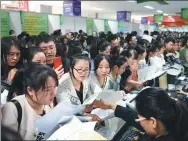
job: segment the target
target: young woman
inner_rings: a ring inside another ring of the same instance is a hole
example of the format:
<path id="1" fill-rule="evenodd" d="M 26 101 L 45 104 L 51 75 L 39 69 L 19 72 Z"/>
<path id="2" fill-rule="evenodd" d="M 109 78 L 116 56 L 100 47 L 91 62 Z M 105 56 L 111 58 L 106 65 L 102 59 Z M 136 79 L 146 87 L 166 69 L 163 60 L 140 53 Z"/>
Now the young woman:
<path id="1" fill-rule="evenodd" d="M 138 69 L 142 69 L 147 66 L 145 58 L 146 58 L 147 52 L 146 54 L 146 49 L 145 48 L 140 46 L 136 46 L 135 51 L 136 49 L 137 55 Z"/>
<path id="2" fill-rule="evenodd" d="M 140 141 L 187 141 L 188 139 L 186 135 L 187 135 L 188 131 L 188 107 L 180 102 L 176 102 L 175 100 L 170 97 L 166 91 L 160 88 L 156 88 L 152 87 L 154 88 L 147 88 L 141 91 L 138 95 L 135 100 L 136 102 L 136 111 L 134 111 L 130 108 L 121 107 L 121 106 L 113 104 L 109 102 L 100 100 L 100 101 L 95 100 L 94 107 L 106 109 L 111 109 L 115 110 L 115 116 L 121 118 L 127 122 L 128 124 L 139 127 L 141 124 L 141 126 L 145 131 L 148 136 Z"/>
<path id="3" fill-rule="evenodd" d="M 111 70 L 109 82 L 109 89 L 112 89 L 116 91 L 120 90 L 120 86 L 121 74 L 124 72 L 127 65 L 127 59 L 126 61 L 125 57 L 121 56 L 112 56 L 111 59 Z"/>
<path id="4" fill-rule="evenodd" d="M 15 74 L 19 68 L 22 63 L 21 51 L 20 50 L 20 45 L 18 41 L 12 37 L 8 37 L 1 39 L 2 43 L 1 42 L 2 49 L 1 64 L 2 62 L 1 67 L 1 75 L 4 80 L 12 81 L 12 78 L 13 80 Z"/>
<path id="5" fill-rule="evenodd" d="M 12 129 L 19 132 L 23 139 L 26 140 L 34 140 L 36 131 L 35 124 L 36 120 L 42 116 L 46 114 L 45 113 L 49 111 L 50 107 L 49 106 L 53 101 L 56 94 L 56 88 L 58 84 L 58 80 L 57 75 L 54 70 L 53 70 L 49 67 L 45 65 L 37 64 L 33 63 L 35 64 L 30 64 L 30 66 L 21 74 L 23 77 L 22 82 L 23 88 L 22 86 L 23 95 L 18 96 L 13 99 L 14 101 L 9 102 L 5 104 L 2 108 L 2 125 L 3 125 Z"/>
<path id="6" fill-rule="evenodd" d="M 125 70 L 125 72 L 121 75 L 120 88 L 120 89 L 125 91 L 129 91 L 133 89 L 133 87 L 139 86 L 143 86 L 144 82 L 138 82 L 137 79 L 138 79 L 137 74 L 137 68 L 134 63 L 135 53 L 136 52 L 132 49 L 127 49 L 129 50 L 125 50 L 120 54 L 123 56 L 127 59 L 127 63 L 128 65 Z"/>
<path id="7" fill-rule="evenodd" d="M 158 49 L 157 57 L 160 59 L 158 60 L 162 63 L 160 63 L 162 66 L 165 65 L 166 62 L 165 61 L 163 53 L 164 55 L 164 45 L 162 44 L 156 44 L 156 45 Z"/>
<path id="8" fill-rule="evenodd" d="M 44 53 L 45 52 L 40 51 L 40 48 L 38 47 L 29 47 L 28 49 L 27 62 L 34 62 L 38 64 L 46 64 L 46 57 Z"/>
<path id="9" fill-rule="evenodd" d="M 82 103 L 94 93 L 90 93 L 87 79 L 89 72 L 89 59 L 83 55 L 79 54 L 72 57 L 70 69 L 70 72 L 65 74 L 59 81 L 59 86 L 57 90 L 57 95 L 56 97 L 57 103 L 64 102 L 68 102 L 74 105 L 79 105 L 84 104 Z M 101 120 L 97 117 L 93 115 L 87 115 L 92 117 L 92 120 L 96 120 L 100 121 Z"/>
<path id="10" fill-rule="evenodd" d="M 98 89 L 99 91 L 106 90 L 109 88 L 109 81 L 110 65 L 110 60 L 106 55 L 102 54 L 101 54 L 97 56 L 96 57 L 94 61 L 94 71 L 92 72 L 90 72 L 89 79 L 90 87 L 93 91 L 93 93 L 95 93 L 94 91 Z"/>
<path id="11" fill-rule="evenodd" d="M 102 41 L 99 45 L 99 54 L 103 54 L 109 56 L 110 54 L 111 48 L 110 44 L 106 41 Z"/>

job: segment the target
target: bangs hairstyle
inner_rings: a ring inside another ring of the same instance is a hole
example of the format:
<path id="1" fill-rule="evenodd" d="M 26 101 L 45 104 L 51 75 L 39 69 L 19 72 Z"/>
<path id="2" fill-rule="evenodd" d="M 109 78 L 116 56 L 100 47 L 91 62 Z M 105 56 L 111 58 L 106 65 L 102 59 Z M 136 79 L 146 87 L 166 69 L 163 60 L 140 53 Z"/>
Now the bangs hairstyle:
<path id="1" fill-rule="evenodd" d="M 73 72 L 73 70 L 76 64 L 79 60 L 85 60 L 89 62 L 90 63 L 89 59 L 86 55 L 82 54 L 78 53 L 80 54 L 77 54 L 72 57 L 70 57 L 70 67 Z M 90 65 L 89 63 L 89 67 L 90 69 Z"/>
<path id="2" fill-rule="evenodd" d="M 45 65 L 38 64 L 34 63 L 29 63 L 29 64 L 26 70 L 24 71 L 23 72 L 23 83 L 22 81 L 23 87 L 23 91 L 26 95 L 27 93 L 28 95 L 27 88 L 28 87 L 32 88 L 35 92 L 38 92 L 41 87 L 43 91 L 45 88 L 48 77 L 52 77 L 55 81 L 56 82 L 56 86 L 58 86 L 58 80 L 56 72 L 51 68 L 49 66 Z M 21 73 L 20 75 L 22 75 Z"/>
<path id="3" fill-rule="evenodd" d="M 110 66 L 111 70 L 114 66 L 118 66 L 118 68 L 119 68 L 127 62 L 127 59 L 123 56 L 112 56 L 110 59 Z"/>
<path id="4" fill-rule="evenodd" d="M 44 53 L 39 49 L 41 48 L 34 46 L 36 47 L 29 47 L 27 53 L 27 60 L 28 62 L 32 62 L 32 60 L 37 53 L 41 52 Z"/>
<path id="5" fill-rule="evenodd" d="M 105 60 L 103 59 L 107 60 L 108 64 L 109 62 L 109 68 L 110 66 L 110 58 L 107 56 L 103 54 L 99 54 L 99 56 L 98 54 L 94 60 L 94 71 L 96 72 L 102 60 Z"/>
<path id="6" fill-rule="evenodd" d="M 47 34 L 41 35 L 41 34 L 37 36 L 36 39 L 35 44 L 36 42 L 36 46 L 39 46 L 42 42 L 47 43 L 51 41 L 55 43 L 55 41 L 53 37 Z"/>

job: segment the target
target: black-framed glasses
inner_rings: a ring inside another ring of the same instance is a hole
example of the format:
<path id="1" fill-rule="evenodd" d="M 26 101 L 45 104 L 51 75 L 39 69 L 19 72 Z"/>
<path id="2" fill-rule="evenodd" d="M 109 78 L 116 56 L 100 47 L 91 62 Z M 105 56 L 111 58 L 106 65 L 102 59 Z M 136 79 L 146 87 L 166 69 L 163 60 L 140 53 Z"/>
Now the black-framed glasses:
<path id="1" fill-rule="evenodd" d="M 85 73 L 89 72 L 89 69 L 84 69 L 86 70 L 80 69 L 73 68 L 79 73 L 81 73 L 85 72 Z"/>

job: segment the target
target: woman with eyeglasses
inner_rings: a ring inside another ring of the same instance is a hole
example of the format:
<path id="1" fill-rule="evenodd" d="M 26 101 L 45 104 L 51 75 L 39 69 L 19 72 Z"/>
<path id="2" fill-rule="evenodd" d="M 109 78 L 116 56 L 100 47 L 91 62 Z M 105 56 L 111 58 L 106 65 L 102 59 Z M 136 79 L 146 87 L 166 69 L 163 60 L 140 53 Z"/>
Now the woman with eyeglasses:
<path id="1" fill-rule="evenodd" d="M 20 46 L 19 42 L 14 38 L 12 37 L 6 37 L 1 39 L 2 52 L 1 55 L 1 75 L 3 79 L 8 81 L 12 81 L 12 78 L 13 80 L 15 74 L 23 62 L 22 61 Z"/>
<path id="2" fill-rule="evenodd" d="M 89 58 L 81 54 L 77 54 L 71 58 L 71 61 L 70 72 L 65 74 L 64 75 L 59 81 L 59 85 L 57 91 L 57 93 L 56 97 L 57 103 L 64 102 L 68 102 L 71 104 L 75 105 L 79 105 L 83 104 L 84 101 L 92 95 L 89 90 L 89 84 L 87 80 L 87 79 L 89 72 Z M 88 106 L 87 105 L 84 111 L 84 115 L 89 116 L 93 119 L 91 120 L 101 121 L 99 120 L 101 119 L 94 115 L 88 114 L 92 109 Z"/>
<path id="3" fill-rule="evenodd" d="M 144 130 L 145 131 L 147 136 L 141 140 L 146 141 L 186 141 L 188 140 L 187 136 L 188 132 L 188 107 L 182 103 L 171 98 L 166 91 L 160 88 L 156 88 L 152 87 L 153 88 L 146 88 L 139 93 L 135 100 L 136 102 L 136 111 L 130 108 L 117 105 L 113 104 L 109 102 L 100 100 L 96 100 L 93 106 L 99 108 L 107 109 L 111 109 L 115 110 L 115 116 L 121 118 L 127 122 L 125 123 L 135 126 L 139 127 L 141 124 L 141 126 Z"/>

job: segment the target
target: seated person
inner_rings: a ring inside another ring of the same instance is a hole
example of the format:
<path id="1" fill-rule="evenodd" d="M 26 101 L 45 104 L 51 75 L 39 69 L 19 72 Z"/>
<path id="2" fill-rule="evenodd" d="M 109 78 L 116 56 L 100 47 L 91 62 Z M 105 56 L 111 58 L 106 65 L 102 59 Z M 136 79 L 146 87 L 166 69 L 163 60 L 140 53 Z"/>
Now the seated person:
<path id="1" fill-rule="evenodd" d="M 89 58 L 83 55 L 79 54 L 72 57 L 70 68 L 70 72 L 65 74 L 64 75 L 59 81 L 59 85 L 57 89 L 57 93 L 56 97 L 57 103 L 63 102 L 67 102 L 74 105 L 79 105 L 84 104 L 82 103 L 94 93 L 90 93 L 89 88 L 89 84 L 87 80 L 87 79 L 89 72 Z M 85 112 L 84 114 L 88 116 L 92 117 L 92 120 L 96 120 L 101 121 L 98 117 L 94 115 L 88 114 L 92 109 L 88 109 L 91 107 L 87 106 L 89 107 L 86 106 Z"/>
<path id="2" fill-rule="evenodd" d="M 172 54 L 173 48 L 175 41 L 173 38 L 169 37 L 167 37 L 164 42 L 165 42 L 164 48 L 165 46 L 164 57 L 165 61 L 172 64 L 174 61 L 175 57 L 173 53 Z"/>
<path id="3" fill-rule="evenodd" d="M 51 108 L 49 105 L 54 101 L 54 98 L 56 94 L 56 88 L 58 84 L 58 80 L 57 75 L 54 70 L 53 70 L 49 67 L 45 65 L 34 64 L 30 64 L 30 66 L 21 74 L 19 75 L 23 75 L 23 79 L 21 80 L 23 85 L 22 89 L 23 93 L 23 94 L 14 98 L 13 101 L 6 103 L 2 108 L 2 125 L 3 125 L 15 131 L 19 132 L 19 133 L 24 140 L 35 140 L 37 132 L 35 127 L 35 123 L 37 119 L 46 114 Z M 18 108 L 20 107 L 21 109 Z"/>
<path id="4" fill-rule="evenodd" d="M 180 102 L 176 102 L 175 100 L 170 97 L 166 91 L 160 88 L 156 88 L 152 87 L 154 88 L 147 88 L 141 91 L 138 95 L 135 100 L 136 102 L 136 112 L 132 109 L 127 107 L 123 107 L 106 101 L 99 100 L 95 100 L 94 104 L 93 106 L 98 108 L 107 109 L 111 109 L 115 110 L 115 116 L 121 118 L 126 121 L 127 124 L 132 125 L 137 127 L 141 126 L 145 131 L 147 135 L 148 135 L 146 139 L 141 139 L 144 141 L 184 141 L 188 140 L 187 136 L 186 136 L 188 132 L 188 107 Z"/>

